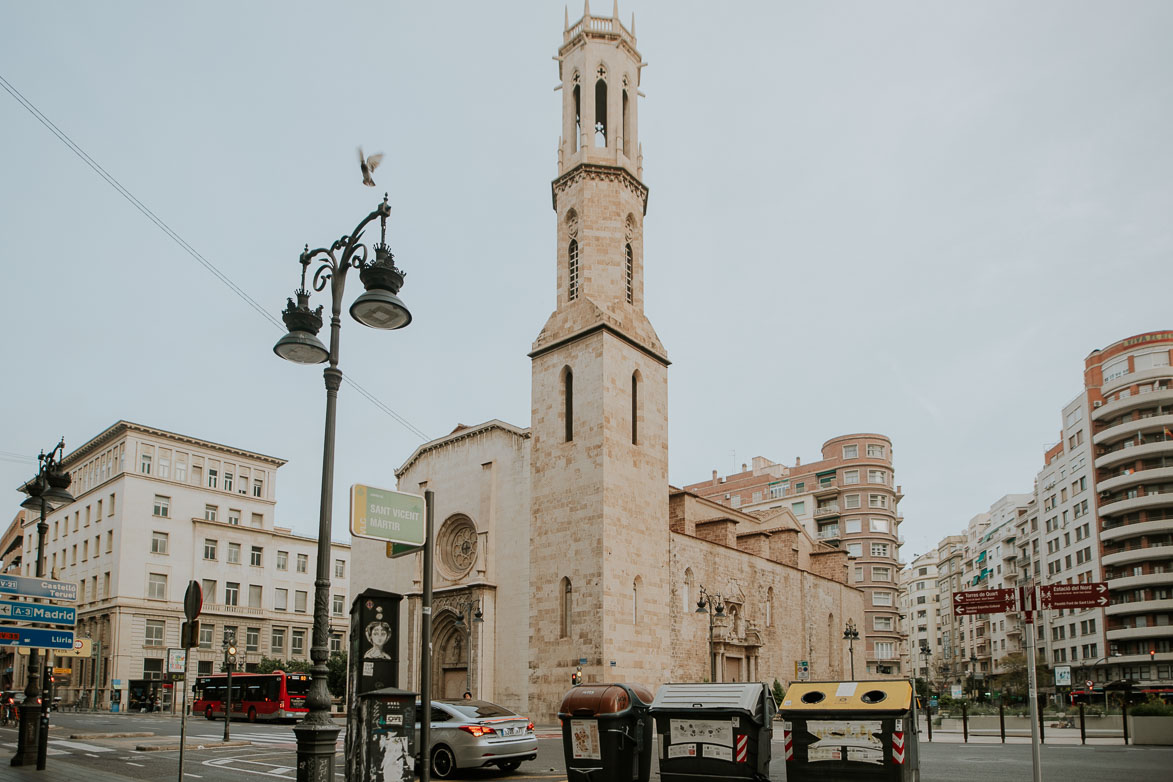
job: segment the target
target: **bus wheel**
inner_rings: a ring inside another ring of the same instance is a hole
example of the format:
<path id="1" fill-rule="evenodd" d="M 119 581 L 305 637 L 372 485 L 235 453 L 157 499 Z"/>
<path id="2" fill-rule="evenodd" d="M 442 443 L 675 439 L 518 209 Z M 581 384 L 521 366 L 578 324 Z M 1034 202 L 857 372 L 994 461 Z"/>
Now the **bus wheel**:
<path id="1" fill-rule="evenodd" d="M 212 707 L 208 706 L 205 712 L 205 718 L 210 721 L 212 721 L 215 719 Z"/>
<path id="2" fill-rule="evenodd" d="M 257 713 L 255 707 L 250 707 L 248 711 L 248 721 L 251 723 L 255 723 L 257 720 Z"/>

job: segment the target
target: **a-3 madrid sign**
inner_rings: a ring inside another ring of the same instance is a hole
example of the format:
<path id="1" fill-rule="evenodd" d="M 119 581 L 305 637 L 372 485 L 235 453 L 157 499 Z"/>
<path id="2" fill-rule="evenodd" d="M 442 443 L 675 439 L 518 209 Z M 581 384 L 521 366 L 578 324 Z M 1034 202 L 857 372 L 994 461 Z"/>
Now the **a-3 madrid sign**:
<path id="1" fill-rule="evenodd" d="M 422 546 L 425 541 L 425 500 L 422 496 L 356 484 L 351 487 L 350 518 L 351 532 L 353 536 L 412 546 Z"/>

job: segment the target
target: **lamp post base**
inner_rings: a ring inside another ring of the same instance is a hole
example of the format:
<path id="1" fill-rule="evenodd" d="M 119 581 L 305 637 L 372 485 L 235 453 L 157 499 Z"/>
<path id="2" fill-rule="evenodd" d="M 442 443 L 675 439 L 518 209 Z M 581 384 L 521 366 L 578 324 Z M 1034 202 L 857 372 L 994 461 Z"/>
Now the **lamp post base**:
<path id="1" fill-rule="evenodd" d="M 297 740 L 297 782 L 335 782 L 335 759 L 337 737 L 341 728 L 335 724 L 309 723 L 308 719 L 292 727 Z"/>
<path id="2" fill-rule="evenodd" d="M 39 736 L 41 725 L 41 705 L 34 703 L 20 703 L 19 708 L 18 740 L 16 753 L 11 760 L 10 766 L 36 766 L 38 755 Z"/>

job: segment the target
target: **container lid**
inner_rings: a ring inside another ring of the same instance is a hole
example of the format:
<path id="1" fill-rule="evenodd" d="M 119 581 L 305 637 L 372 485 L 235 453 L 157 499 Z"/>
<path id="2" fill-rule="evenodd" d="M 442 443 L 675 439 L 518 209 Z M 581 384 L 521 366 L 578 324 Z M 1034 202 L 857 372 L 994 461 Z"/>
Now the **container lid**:
<path id="1" fill-rule="evenodd" d="M 358 697 L 378 697 L 386 699 L 411 699 L 413 700 L 418 697 L 418 693 L 393 687 L 388 687 L 359 693 Z"/>
<path id="2" fill-rule="evenodd" d="M 559 716 L 590 716 L 621 713 L 626 711 L 633 705 L 647 705 L 652 699 L 651 692 L 641 684 L 614 683 L 608 684 L 587 685 L 575 687 L 566 693 L 559 708 Z"/>
<path id="3" fill-rule="evenodd" d="M 791 684 L 778 710 L 782 713 L 817 711 L 903 712 L 911 709 L 912 689 L 910 682 L 903 680 L 885 680 L 881 681 L 840 682 L 802 682 Z"/>
<path id="4" fill-rule="evenodd" d="M 652 704 L 653 710 L 689 710 L 700 709 L 739 710 L 759 719 L 763 716 L 763 704 L 765 700 L 766 685 L 759 682 L 750 683 L 673 683 L 661 685 Z"/>

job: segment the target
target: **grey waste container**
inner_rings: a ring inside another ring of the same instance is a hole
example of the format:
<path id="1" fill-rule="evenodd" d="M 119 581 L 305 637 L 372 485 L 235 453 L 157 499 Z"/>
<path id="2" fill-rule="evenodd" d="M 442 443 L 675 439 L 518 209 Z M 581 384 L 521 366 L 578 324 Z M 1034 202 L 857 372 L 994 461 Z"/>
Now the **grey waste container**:
<path id="1" fill-rule="evenodd" d="M 614 683 L 576 686 L 565 694 L 559 709 L 567 774 L 569 782 L 645 782 L 649 779 L 652 748 L 652 720 L 648 713 L 653 694 L 641 684 Z"/>
<path id="2" fill-rule="evenodd" d="M 660 738 L 659 768 L 662 782 L 699 782 L 703 780 L 768 780 L 771 756 L 772 722 L 776 707 L 768 686 L 763 683 L 673 683 L 660 686 L 650 709 Z"/>
<path id="3" fill-rule="evenodd" d="M 416 693 L 396 688 L 384 688 L 359 694 L 359 717 L 357 723 L 360 735 L 353 745 L 357 750 L 357 757 L 348 759 L 348 778 L 354 778 L 354 782 L 407 782 L 414 778 L 414 757 L 416 749 L 415 725 Z"/>

